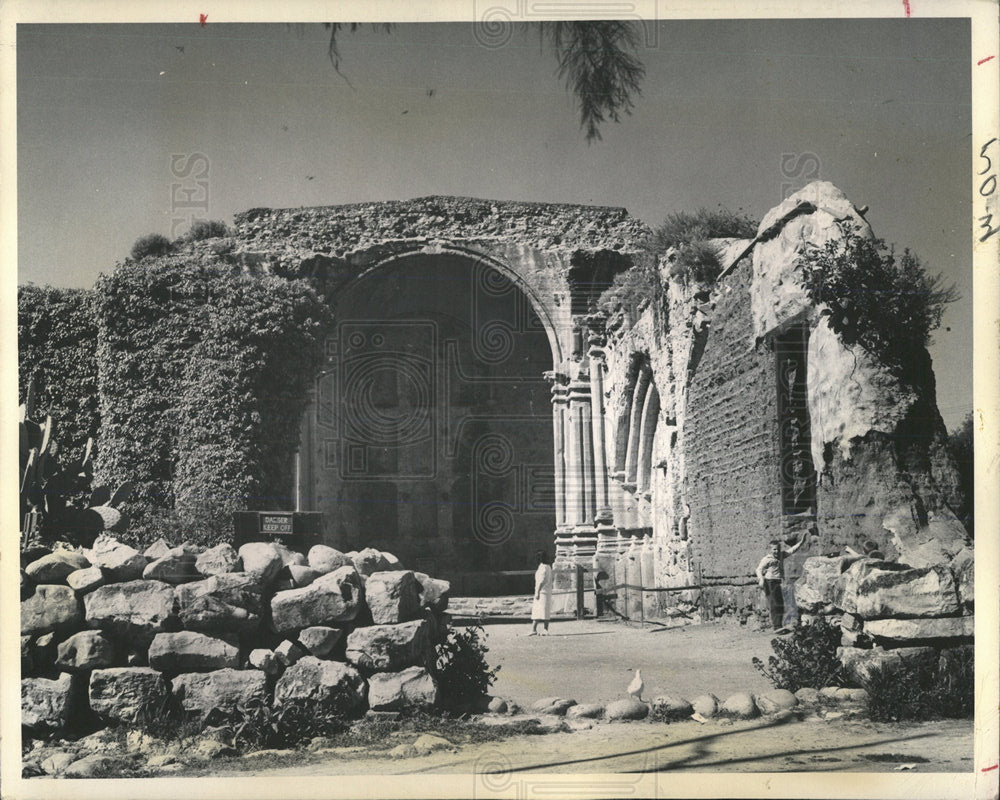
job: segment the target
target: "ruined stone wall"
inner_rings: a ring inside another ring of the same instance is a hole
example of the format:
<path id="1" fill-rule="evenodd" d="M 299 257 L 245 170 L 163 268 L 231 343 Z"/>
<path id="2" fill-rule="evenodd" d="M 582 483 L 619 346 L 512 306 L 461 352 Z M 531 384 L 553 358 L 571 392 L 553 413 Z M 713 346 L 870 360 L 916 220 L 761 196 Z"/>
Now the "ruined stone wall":
<path id="1" fill-rule="evenodd" d="M 704 351 L 689 379 L 685 425 L 687 497 L 691 511 L 690 530 L 698 572 L 705 583 L 748 580 L 771 538 L 781 533 L 781 502 L 777 442 L 775 354 L 765 345 L 755 347 L 747 298 L 751 266 L 744 262 L 725 278 L 714 294 L 715 308 L 705 333 Z"/>

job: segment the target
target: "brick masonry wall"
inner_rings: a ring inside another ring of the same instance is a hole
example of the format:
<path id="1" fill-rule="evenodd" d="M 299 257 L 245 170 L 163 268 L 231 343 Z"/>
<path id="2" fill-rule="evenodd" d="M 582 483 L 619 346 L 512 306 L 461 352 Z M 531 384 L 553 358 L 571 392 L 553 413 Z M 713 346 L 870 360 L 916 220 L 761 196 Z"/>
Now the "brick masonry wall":
<path id="1" fill-rule="evenodd" d="M 716 295 L 716 304 L 706 336 L 704 351 L 690 379 L 684 432 L 691 531 L 695 563 L 705 583 L 741 583 L 750 580 L 759 558 L 766 552 L 768 540 L 780 533 L 781 519 L 774 354 L 765 343 L 755 348 L 747 299 L 751 268 L 748 260 L 725 278 Z"/>

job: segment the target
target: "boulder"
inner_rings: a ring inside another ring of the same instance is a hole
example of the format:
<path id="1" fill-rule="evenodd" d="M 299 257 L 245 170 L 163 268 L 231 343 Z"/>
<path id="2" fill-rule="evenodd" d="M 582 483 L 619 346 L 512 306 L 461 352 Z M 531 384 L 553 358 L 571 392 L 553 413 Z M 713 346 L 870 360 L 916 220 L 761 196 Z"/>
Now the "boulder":
<path id="1" fill-rule="evenodd" d="M 376 625 L 355 629 L 347 638 L 346 659 L 359 668 L 371 671 L 396 672 L 410 666 L 433 666 L 434 652 L 429 636 L 429 627 L 425 619 L 392 625 Z"/>
<path id="2" fill-rule="evenodd" d="M 719 712 L 724 715 L 741 719 L 749 719 L 757 716 L 758 710 L 753 695 L 747 692 L 737 692 L 728 696 L 721 704 L 719 708 Z"/>
<path id="3" fill-rule="evenodd" d="M 667 721 L 683 719 L 689 718 L 694 709 L 689 701 L 684 698 L 677 695 L 668 694 L 658 696 L 652 701 L 652 706 L 657 718 Z"/>
<path id="4" fill-rule="evenodd" d="M 323 574 L 331 572 L 341 567 L 348 565 L 354 566 L 352 560 L 343 553 L 331 547 L 324 545 L 315 545 L 309 551 L 307 561 L 309 567 Z"/>
<path id="5" fill-rule="evenodd" d="M 142 712 L 153 713 L 163 702 L 169 691 L 160 673 L 148 667 L 116 667 L 95 670 L 90 674 L 89 688 L 90 706 L 93 711 L 104 719 L 131 722 Z"/>
<path id="6" fill-rule="evenodd" d="M 306 701 L 317 704 L 333 704 L 342 711 L 360 710 L 365 704 L 365 683 L 360 673 L 352 667 L 339 662 L 321 660 L 311 656 L 306 656 L 288 668 L 277 682 L 274 692 L 274 705 L 276 709 L 289 702 Z"/>
<path id="7" fill-rule="evenodd" d="M 794 585 L 795 600 L 799 609 L 807 613 L 818 613 L 826 606 L 835 604 L 837 582 L 844 568 L 850 563 L 850 559 L 843 557 L 829 557 L 818 556 L 806 558 L 802 564 L 800 576 Z"/>
<path id="8" fill-rule="evenodd" d="M 931 510 L 917 509 L 913 503 L 907 502 L 896 507 L 883 516 L 882 525 L 891 535 L 891 541 L 897 552 L 899 561 L 913 567 L 928 567 L 949 562 L 971 542 L 964 526 L 947 507 Z"/>
<path id="9" fill-rule="evenodd" d="M 199 574 L 209 577 L 222 574 L 234 573 L 242 570 L 242 565 L 238 552 L 228 543 L 223 543 L 208 549 L 196 557 L 195 568 Z"/>
<path id="10" fill-rule="evenodd" d="M 848 678 L 857 685 L 864 685 L 872 671 L 884 666 L 892 668 L 905 663 L 908 664 L 924 660 L 930 662 L 937 659 L 937 651 L 931 647 L 910 647 L 887 650 L 881 647 L 866 649 L 841 647 L 836 650 Z"/>
<path id="11" fill-rule="evenodd" d="M 63 549 L 59 549 L 30 563 L 24 571 L 36 584 L 60 584 L 64 582 L 70 573 L 80 569 L 84 569 L 91 566 L 87 558 L 81 554 L 74 551 Z"/>
<path id="12" fill-rule="evenodd" d="M 487 707 L 488 713 L 499 714 L 506 714 L 508 711 L 508 705 L 507 701 L 499 697 L 491 697 Z"/>
<path id="13" fill-rule="evenodd" d="M 149 644 L 155 635 L 163 630 L 163 624 L 172 616 L 174 605 L 174 590 L 170 585 L 157 581 L 138 580 L 122 583 L 111 584 L 99 588 L 84 597 L 87 625 L 110 632 L 141 647 Z"/>
<path id="14" fill-rule="evenodd" d="M 318 658 L 324 658 L 330 655 L 336 645 L 343 636 L 343 630 L 326 626 L 311 626 L 300 631 L 298 641 L 310 654 Z"/>
<path id="15" fill-rule="evenodd" d="M 834 605 L 841 610 L 855 615 L 858 613 L 856 604 L 858 587 L 873 571 L 902 571 L 907 569 L 906 565 L 889 562 L 880 559 L 862 558 L 855 561 L 848 566 L 837 580 L 834 592 Z"/>
<path id="16" fill-rule="evenodd" d="M 605 717 L 609 720 L 635 720 L 644 719 L 649 713 L 649 706 L 645 703 L 640 701 L 634 697 L 629 697 L 613 701 L 605 706 Z"/>
<path id="17" fill-rule="evenodd" d="M 399 672 L 382 672 L 371 675 L 368 680 L 368 704 L 371 709 L 379 710 L 426 709 L 434 706 L 438 699 L 438 686 L 427 670 L 421 667 L 411 667 Z"/>
<path id="18" fill-rule="evenodd" d="M 34 666 L 32 650 L 32 636 L 20 636 L 21 662 L 21 672 L 22 676 L 28 676 L 33 670 Z"/>
<path id="19" fill-rule="evenodd" d="M 897 645 L 907 642 L 920 642 L 918 640 L 973 637 L 974 631 L 974 616 L 958 617 L 901 619 L 887 619 L 871 620 L 866 623 L 865 632 L 877 642 Z"/>
<path id="20" fill-rule="evenodd" d="M 42 678 L 26 678 L 21 680 L 21 725 L 32 731 L 40 732 L 62 729 L 70 718 L 76 693 L 76 686 L 72 675 L 63 672 L 57 680 Z"/>
<path id="21" fill-rule="evenodd" d="M 273 629 L 279 633 L 286 634 L 306 627 L 352 621 L 357 614 L 362 595 L 361 579 L 354 567 L 342 567 L 332 572 L 321 576 L 308 586 L 298 589 L 277 592 L 271 602 Z"/>
<path id="22" fill-rule="evenodd" d="M 70 587 L 62 585 L 38 585 L 31 596 L 20 603 L 21 635 L 37 635 L 55 631 L 64 632 L 77 630 L 83 626 L 84 620 L 76 594 Z"/>
<path id="23" fill-rule="evenodd" d="M 326 573 L 319 571 L 307 566 L 295 565 L 288 566 L 289 577 L 293 588 L 299 588 L 307 586 L 314 582 L 317 578 Z"/>
<path id="24" fill-rule="evenodd" d="M 284 665 L 276 658 L 275 654 L 272 650 L 261 648 L 250 651 L 248 662 L 254 669 L 262 670 L 266 675 L 277 676 L 282 672 Z"/>
<path id="25" fill-rule="evenodd" d="M 548 697 L 537 700 L 532 706 L 532 712 L 537 713 L 561 716 L 565 715 L 570 707 L 577 705 L 575 700 L 558 697 Z"/>
<path id="26" fill-rule="evenodd" d="M 286 667 L 296 663 L 307 654 L 306 650 L 296 643 L 289 640 L 284 640 L 275 648 L 274 653 L 275 657 L 280 663 Z"/>
<path id="27" fill-rule="evenodd" d="M 120 765 L 113 756 L 101 754 L 90 754 L 76 760 L 66 767 L 61 776 L 68 778 L 84 778 L 109 777 L 108 773 L 113 771 Z"/>
<path id="28" fill-rule="evenodd" d="M 150 666 L 162 672 L 170 674 L 200 672 L 239 667 L 239 649 L 230 642 L 194 631 L 181 631 L 174 633 L 160 633 L 155 636 L 149 649 L 148 660 Z"/>
<path id="29" fill-rule="evenodd" d="M 178 603 L 178 613 L 185 628 L 205 632 L 222 631 L 241 634 L 252 632 L 259 628 L 262 601 L 260 584 L 253 575 L 246 573 L 228 573 L 217 575 L 204 580 L 178 586 L 175 591 Z"/>
<path id="30" fill-rule="evenodd" d="M 718 710 L 719 699 L 713 694 L 701 694 L 690 701 L 690 705 L 693 712 L 707 718 L 714 717 Z"/>
<path id="31" fill-rule="evenodd" d="M 163 556 L 148 563 L 142 573 L 143 578 L 149 580 L 158 580 L 172 584 L 178 584 L 198 580 L 201 576 L 195 567 L 196 556 L 182 547 L 176 547 Z"/>
<path id="32" fill-rule="evenodd" d="M 62 750 L 58 750 L 47 757 L 41 762 L 41 768 L 46 774 L 53 775 L 61 775 L 77 758 L 75 753 Z"/>
<path id="33" fill-rule="evenodd" d="M 385 565 L 383 571 L 392 571 L 405 569 L 398 557 L 387 551 L 381 551 L 382 558 Z"/>
<path id="34" fill-rule="evenodd" d="M 808 687 L 802 687 L 794 693 L 799 704 L 804 705 L 817 705 L 820 701 L 820 692 L 816 688 Z"/>
<path id="35" fill-rule="evenodd" d="M 135 549 L 110 537 L 98 537 L 93 546 L 91 561 L 92 565 L 102 568 L 106 578 L 110 582 L 120 582 L 133 581 L 141 578 L 146 565 L 149 559 Z"/>
<path id="36" fill-rule="evenodd" d="M 775 689 L 756 696 L 756 702 L 757 708 L 764 714 L 773 714 L 793 709 L 797 705 L 798 701 L 795 695 L 790 691 L 786 689 Z"/>
<path id="37" fill-rule="evenodd" d="M 858 583 L 855 595 L 856 614 L 866 620 L 870 620 L 890 617 L 938 617 L 956 614 L 960 609 L 955 583 L 950 569 L 942 564 L 929 567 L 898 570 L 871 569 Z"/>
<path id="38" fill-rule="evenodd" d="M 266 703 L 266 675 L 258 670 L 242 670 L 225 668 L 209 672 L 186 673 L 176 676 L 172 682 L 174 697 L 178 699 L 185 711 L 207 721 L 215 710 L 224 714 L 254 702 Z"/>
<path id="39" fill-rule="evenodd" d="M 159 538 L 144 551 L 143 555 L 150 561 L 160 558 L 168 554 L 172 548 L 163 538 Z"/>
<path id="40" fill-rule="evenodd" d="M 276 579 L 281 569 L 285 566 L 282 552 L 278 550 L 278 546 L 268 542 L 252 542 L 242 545 L 238 552 L 245 572 L 253 576 L 262 587 L 267 587 Z"/>
<path id="41" fill-rule="evenodd" d="M 395 624 L 412 620 L 421 616 L 421 607 L 419 593 L 419 585 L 412 571 L 383 571 L 370 574 L 365 584 L 365 598 L 375 624 Z"/>
<path id="42" fill-rule="evenodd" d="M 89 671 L 94 669 L 114 666 L 117 659 L 116 647 L 112 641 L 99 631 L 88 630 L 77 633 L 58 645 L 56 664 L 62 669 L 70 672 L 77 671 Z"/>
<path id="43" fill-rule="evenodd" d="M 352 554 L 352 561 L 358 573 L 364 576 L 369 576 L 376 572 L 383 571 L 389 567 L 389 562 L 387 562 L 380 551 L 374 548 L 366 548 L 359 552 Z"/>
<path id="44" fill-rule="evenodd" d="M 422 734 L 413 742 L 412 746 L 418 755 L 424 755 L 441 750 L 451 749 L 454 748 L 453 743 L 443 737 L 431 734 Z"/>
<path id="45" fill-rule="evenodd" d="M 423 572 L 413 572 L 419 586 L 419 601 L 421 606 L 431 609 L 436 612 L 442 612 L 446 610 L 449 601 L 450 581 L 432 578 Z"/>
<path id="46" fill-rule="evenodd" d="M 567 710 L 565 715 L 567 719 L 593 719 L 602 717 L 605 712 L 605 706 L 602 704 L 592 703 L 576 704 Z"/>
<path id="47" fill-rule="evenodd" d="M 974 604 L 974 553 L 971 548 L 965 547 L 952 560 L 950 564 L 956 585 L 960 603 L 967 608 L 972 608 Z"/>
<path id="48" fill-rule="evenodd" d="M 867 704 L 868 698 L 868 693 L 865 689 L 857 688 L 837 687 L 834 686 L 830 687 L 824 687 L 818 691 L 819 697 L 830 702 L 840 705 L 847 705 L 862 706 Z M 796 693 L 796 697 L 799 698 L 799 693 Z"/>
<path id="49" fill-rule="evenodd" d="M 90 592 L 105 584 L 105 578 L 103 572 L 99 567 L 91 567 L 72 571 L 66 578 L 66 582 L 77 594 L 81 596 Z"/>

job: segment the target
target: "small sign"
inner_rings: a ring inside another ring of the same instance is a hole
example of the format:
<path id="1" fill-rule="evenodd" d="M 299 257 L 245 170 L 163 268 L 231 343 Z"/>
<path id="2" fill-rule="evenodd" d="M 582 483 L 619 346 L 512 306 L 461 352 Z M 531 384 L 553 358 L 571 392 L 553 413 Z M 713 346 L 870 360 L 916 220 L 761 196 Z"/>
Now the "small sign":
<path id="1" fill-rule="evenodd" d="M 259 513 L 260 533 L 271 536 L 278 535 L 293 535 L 293 513 Z"/>

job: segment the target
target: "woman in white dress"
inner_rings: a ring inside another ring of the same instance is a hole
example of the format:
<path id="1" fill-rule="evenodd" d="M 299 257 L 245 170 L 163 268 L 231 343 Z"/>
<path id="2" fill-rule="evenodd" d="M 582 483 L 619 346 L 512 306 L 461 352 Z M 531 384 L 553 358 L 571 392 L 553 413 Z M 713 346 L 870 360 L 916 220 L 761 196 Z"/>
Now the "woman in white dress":
<path id="1" fill-rule="evenodd" d="M 535 575 L 535 582 L 534 597 L 531 611 L 532 629 L 528 635 L 538 635 L 538 624 L 543 623 L 543 634 L 548 635 L 549 622 L 551 609 L 553 578 L 553 571 L 550 560 L 544 551 L 539 550 L 535 553 L 538 565 Z"/>

